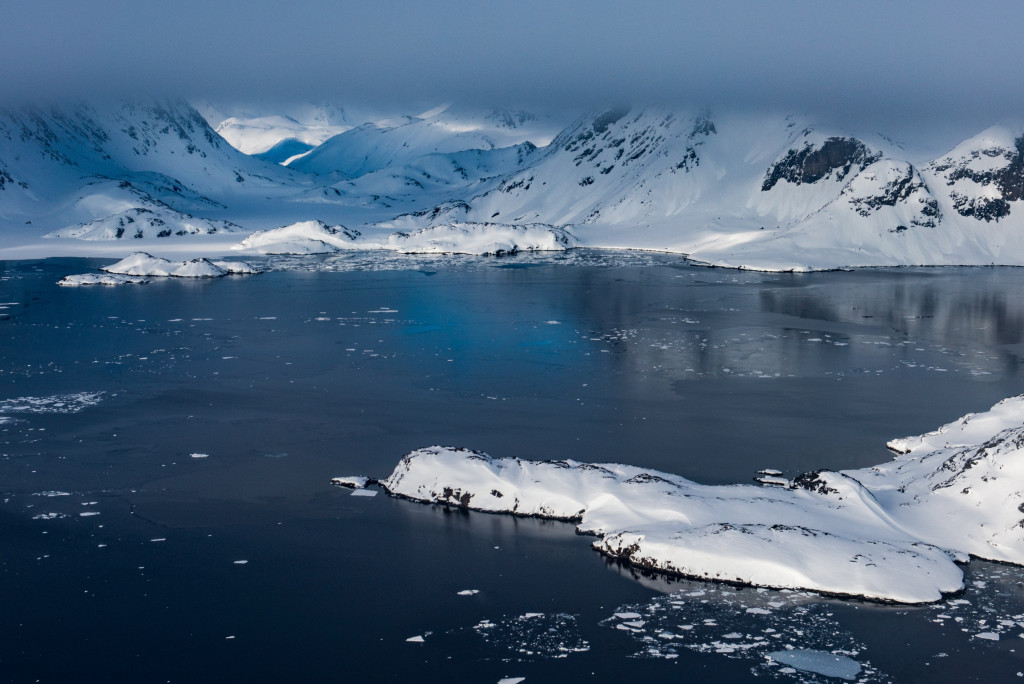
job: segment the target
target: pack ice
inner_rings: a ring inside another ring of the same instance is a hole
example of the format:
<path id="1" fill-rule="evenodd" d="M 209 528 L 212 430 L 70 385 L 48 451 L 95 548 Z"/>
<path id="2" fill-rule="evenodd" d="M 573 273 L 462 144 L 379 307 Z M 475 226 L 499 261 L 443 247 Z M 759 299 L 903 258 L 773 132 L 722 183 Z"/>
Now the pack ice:
<path id="1" fill-rule="evenodd" d="M 705 486 L 676 475 L 620 464 L 590 464 L 572 460 L 538 461 L 493 457 L 473 450 L 433 446 L 406 455 L 381 485 L 393 495 L 482 511 L 576 521 L 578 532 L 597 536 L 592 546 L 603 553 L 637 566 L 692 577 L 778 588 L 803 589 L 905 603 L 930 602 L 963 588 L 963 574 L 958 564 L 975 557 L 1024 565 L 1024 399 L 1023 395 L 1003 400 L 985 413 L 971 414 L 925 435 L 893 440 L 887 445 L 898 454 L 892 462 L 858 470 L 810 472 L 775 486 L 741 485 Z"/>

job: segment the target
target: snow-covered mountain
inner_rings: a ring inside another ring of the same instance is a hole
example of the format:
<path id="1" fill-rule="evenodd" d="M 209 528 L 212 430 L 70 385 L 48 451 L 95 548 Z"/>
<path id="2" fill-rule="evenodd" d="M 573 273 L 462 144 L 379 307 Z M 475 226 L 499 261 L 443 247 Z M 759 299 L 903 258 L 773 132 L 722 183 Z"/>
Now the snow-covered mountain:
<path id="1" fill-rule="evenodd" d="M 360 233 L 356 247 L 389 244 L 390 235 L 457 224 L 472 225 L 473 241 L 489 230 L 509 232 L 509 226 L 568 228 L 581 245 L 668 250 L 716 265 L 776 270 L 878 265 L 1024 263 L 1024 128 L 997 126 L 959 144 L 937 159 L 919 159 L 885 136 L 831 129 L 797 117 L 610 107 L 581 117 L 555 135 L 552 119 L 508 111 L 467 112 L 451 107 L 361 123 L 349 109 L 315 108 L 278 115 L 295 124 L 276 128 L 269 113 L 206 109 L 205 117 L 187 103 L 177 101 L 40 108 L 0 111 L 0 225 L 24 238 L 48 236 L 82 240 L 156 239 L 212 241 L 207 236 L 269 229 L 311 221 L 348 226 Z M 260 125 L 277 147 L 259 155 L 244 155 L 209 125 L 208 120 L 244 120 L 254 145 Z M 354 126 L 325 140 L 279 135 L 348 126 Z M 299 155 L 286 166 L 276 163 L 293 152 Z"/>
<path id="2" fill-rule="evenodd" d="M 865 265 L 1024 263 L 1023 210 L 1012 216 L 1013 203 L 1020 201 L 1024 166 L 1017 144 L 1024 145 L 1021 133 L 999 127 L 963 143 L 938 161 L 907 160 L 904 150 L 881 135 L 858 135 L 816 128 L 793 117 L 741 117 L 613 107 L 577 121 L 536 154 L 533 161 L 484 192 L 417 214 L 423 224 L 450 219 L 454 210 L 460 220 L 572 224 L 584 244 L 659 249 L 681 252 L 714 264 L 760 268 L 828 268 Z"/>
<path id="3" fill-rule="evenodd" d="M 85 239 L 175 237 L 244 230 L 234 220 L 261 212 L 303 213 L 302 199 L 317 188 L 317 179 L 241 153 L 215 132 L 195 109 L 181 101 L 94 105 L 82 104 L 0 111 L 0 221 L 8 227 L 31 225 L 39 235 Z"/>
<path id="4" fill-rule="evenodd" d="M 360 122 L 362 114 L 329 104 L 300 103 L 281 107 L 269 107 L 265 105 L 216 105 L 205 101 L 195 102 L 194 106 L 214 129 L 234 147 L 247 154 L 266 155 L 275 149 L 311 149 L 329 138 L 352 128 Z M 289 157 L 273 160 L 278 164 Z"/>
<path id="5" fill-rule="evenodd" d="M 491 150 L 516 146 L 528 142 L 534 145 L 545 145 L 557 131 L 550 120 L 525 112 L 494 110 L 484 113 L 456 111 L 451 108 L 438 108 L 415 116 L 402 116 L 365 123 L 330 139 L 299 158 L 289 162 L 290 168 L 323 175 L 335 174 L 340 178 L 356 178 L 379 170 L 413 165 L 429 155 L 458 153 L 470 150 Z"/>

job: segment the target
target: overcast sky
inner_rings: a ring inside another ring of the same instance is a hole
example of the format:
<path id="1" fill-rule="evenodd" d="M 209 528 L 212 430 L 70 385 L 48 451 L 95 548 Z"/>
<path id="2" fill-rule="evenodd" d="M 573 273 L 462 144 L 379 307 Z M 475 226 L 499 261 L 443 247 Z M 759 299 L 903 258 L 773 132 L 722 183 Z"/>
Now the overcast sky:
<path id="1" fill-rule="evenodd" d="M 343 0 L 176 0 L 154 4 L 137 0 L 9 0 L 0 20 L 0 92 L 7 103 L 24 98 L 173 94 L 216 101 L 297 99 L 414 107 L 444 101 L 577 110 L 610 101 L 800 111 L 847 126 L 886 128 L 899 136 L 920 127 L 949 128 L 964 126 L 973 131 L 1024 111 L 1023 2 L 735 1 L 702 2 L 507 0 L 500 2 L 441 0 L 350 2 Z"/>

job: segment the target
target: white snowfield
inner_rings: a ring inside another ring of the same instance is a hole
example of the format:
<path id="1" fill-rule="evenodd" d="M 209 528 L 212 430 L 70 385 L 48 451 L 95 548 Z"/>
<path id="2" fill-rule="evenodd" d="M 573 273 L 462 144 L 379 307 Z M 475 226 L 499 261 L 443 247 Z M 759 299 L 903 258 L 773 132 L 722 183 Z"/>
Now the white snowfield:
<path id="1" fill-rule="evenodd" d="M 175 277 L 188 278 L 207 278 L 220 277 L 232 274 L 255 274 L 260 272 L 246 262 L 212 261 L 201 257 L 181 262 L 174 262 L 142 252 L 135 252 L 118 262 L 101 268 L 108 273 L 135 276 Z"/>
<path id="2" fill-rule="evenodd" d="M 1004 400 L 985 413 L 968 415 L 929 434 L 889 442 L 900 454 L 892 462 L 869 468 L 837 472 L 821 471 L 802 475 L 782 486 L 707 486 L 674 475 L 620 464 L 588 464 L 571 460 L 538 462 L 509 458 L 500 459 L 466 449 L 433 446 L 407 454 L 382 484 L 391 494 L 419 501 L 442 503 L 482 511 L 578 521 L 577 531 L 598 536 L 593 548 L 637 566 L 693 577 L 777 588 L 803 589 L 905 603 L 932 602 L 963 588 L 963 574 L 958 564 L 971 556 L 1024 565 L 1024 395 Z"/>
<path id="3" fill-rule="evenodd" d="M 360 232 L 340 226 L 329 226 L 320 221 L 305 221 L 275 229 L 256 232 L 231 248 L 238 250 L 263 254 L 313 254 L 332 253 L 347 250 L 383 250 L 409 254 L 445 254 L 500 255 L 529 251 L 560 251 L 580 246 L 577 238 L 566 229 L 545 224 L 516 225 L 496 223 L 454 222 L 425 228 L 411 232 L 394 232 L 381 239 L 360 238 Z"/>

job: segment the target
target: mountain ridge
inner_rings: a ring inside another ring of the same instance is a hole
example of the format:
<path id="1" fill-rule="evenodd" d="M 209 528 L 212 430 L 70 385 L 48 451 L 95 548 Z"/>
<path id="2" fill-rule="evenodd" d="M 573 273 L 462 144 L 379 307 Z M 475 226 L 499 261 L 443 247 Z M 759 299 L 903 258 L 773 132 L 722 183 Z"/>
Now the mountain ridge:
<path id="1" fill-rule="evenodd" d="M 547 129 L 530 113 L 501 111 L 469 114 L 444 106 L 427 112 L 357 124 L 311 148 L 285 166 L 235 150 L 191 105 L 180 100 L 98 106 L 88 104 L 0 111 L 0 221 L 24 240 L 45 235 L 91 239 L 188 238 L 215 233 L 250 232 L 314 220 L 357 227 L 367 240 L 380 241 L 390 231 L 413 231 L 455 221 L 479 226 L 540 224 L 571 228 L 583 246 L 655 249 L 681 253 L 708 264 L 774 270 L 903 265 L 1024 263 L 1024 128 L 1006 124 L 990 127 L 932 159 L 915 159 L 890 138 L 819 127 L 798 116 L 738 114 L 612 106 L 581 115 L 540 147 L 528 138 Z M 146 227 L 141 233 L 119 229 L 139 218 Z M 309 119 L 317 126 L 333 125 L 327 114 Z"/>

